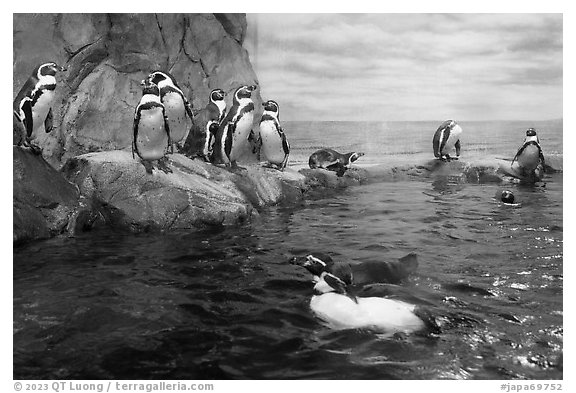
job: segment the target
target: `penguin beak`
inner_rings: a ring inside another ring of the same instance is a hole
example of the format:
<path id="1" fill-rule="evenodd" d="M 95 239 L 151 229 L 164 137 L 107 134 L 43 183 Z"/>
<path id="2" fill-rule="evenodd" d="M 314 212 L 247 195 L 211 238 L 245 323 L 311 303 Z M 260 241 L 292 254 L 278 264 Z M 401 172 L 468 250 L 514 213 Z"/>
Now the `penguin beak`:
<path id="1" fill-rule="evenodd" d="M 143 86 L 146 84 L 146 79 L 142 79 L 144 80 L 141 80 L 140 85 Z"/>
<path id="2" fill-rule="evenodd" d="M 251 85 L 253 86 L 248 86 L 248 90 L 251 92 L 255 91 L 257 88 L 257 86 L 255 85 Z"/>
<path id="3" fill-rule="evenodd" d="M 67 71 L 67 68 L 64 66 L 59 66 L 58 69 L 60 71 Z"/>

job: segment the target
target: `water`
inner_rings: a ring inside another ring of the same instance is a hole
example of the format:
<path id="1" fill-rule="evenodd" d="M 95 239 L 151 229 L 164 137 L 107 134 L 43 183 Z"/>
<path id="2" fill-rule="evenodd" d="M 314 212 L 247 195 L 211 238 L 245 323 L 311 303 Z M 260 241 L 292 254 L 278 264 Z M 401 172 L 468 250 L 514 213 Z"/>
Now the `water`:
<path id="1" fill-rule="evenodd" d="M 255 222 L 236 228 L 217 228 L 202 232 L 130 235 L 101 229 L 72 239 L 52 239 L 31 244 L 14 250 L 14 378 L 213 379 L 315 379 L 562 379 L 562 371 L 555 366 L 563 346 L 563 271 L 562 174 L 548 176 L 545 188 L 507 184 L 522 206 L 505 206 L 492 198 L 504 185 L 462 183 L 450 177 L 413 181 L 377 182 L 319 195 L 297 206 L 267 208 Z M 420 264 L 417 273 L 402 284 L 416 299 L 428 303 L 443 331 L 439 334 L 425 333 L 384 337 L 367 330 L 332 331 L 312 315 L 308 305 L 313 290 L 308 273 L 287 262 L 290 257 L 323 250 L 338 259 L 351 261 L 392 260 L 416 251 Z M 321 145 L 321 135 L 310 135 L 309 123 L 295 124 L 300 127 L 291 138 L 296 166 L 300 153 Z M 421 150 L 412 136 L 418 133 L 407 124 L 400 148 L 387 145 L 378 150 L 397 158 L 404 149 Z M 344 149 L 356 142 L 341 136 L 346 124 L 313 125 L 332 134 Z M 561 154 L 561 124 L 555 138 L 540 136 L 545 152 Z M 513 155 L 518 144 L 516 135 L 507 150 L 495 154 Z"/>

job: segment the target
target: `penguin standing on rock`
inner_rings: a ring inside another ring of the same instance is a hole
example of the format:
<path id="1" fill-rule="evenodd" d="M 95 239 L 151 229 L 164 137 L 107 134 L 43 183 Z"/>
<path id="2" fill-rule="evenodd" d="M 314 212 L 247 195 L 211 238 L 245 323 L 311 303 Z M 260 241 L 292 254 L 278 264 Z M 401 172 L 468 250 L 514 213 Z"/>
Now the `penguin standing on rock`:
<path id="1" fill-rule="evenodd" d="M 166 173 L 172 172 L 165 162 L 165 155 L 168 148 L 171 144 L 169 121 L 167 117 L 165 108 L 161 101 L 159 87 L 148 79 L 142 82 L 144 83 L 143 95 L 135 111 L 133 130 L 133 134 L 132 154 L 136 153 L 142 161 L 147 173 L 152 174 L 153 166 L 152 161 L 158 160 L 158 168 Z"/>
<path id="2" fill-rule="evenodd" d="M 177 149 L 181 149 L 187 137 L 190 130 L 186 118 L 188 115 L 193 123 L 194 120 L 191 105 L 177 83 L 174 77 L 167 72 L 159 71 L 153 71 L 146 79 L 159 87 L 161 102 L 165 108 L 169 121 L 171 140 L 171 152 L 174 153 L 174 145 L 176 145 Z"/>
<path id="3" fill-rule="evenodd" d="M 53 120 L 51 107 L 55 95 L 56 83 L 56 76 L 57 72 L 67 70 L 53 62 L 47 62 L 36 67 L 16 97 L 13 103 L 14 119 L 14 131 L 23 129 L 16 123 L 21 122 L 25 131 L 25 137 L 19 138 L 18 143 L 31 148 L 33 152 L 38 154 L 42 151 L 37 145 L 32 142 L 35 138 L 37 133 L 42 123 L 47 134 L 53 129 Z"/>
<path id="4" fill-rule="evenodd" d="M 236 89 L 234 94 L 232 106 L 220 124 L 216 135 L 214 153 L 214 162 L 218 164 L 223 164 L 234 169 L 238 167 L 236 162 L 240 156 L 245 146 L 248 142 L 248 137 L 253 126 L 254 110 L 254 104 L 251 98 L 251 94 L 257 87 L 244 85 Z"/>
<path id="5" fill-rule="evenodd" d="M 460 140 L 460 136 L 462 132 L 462 128 L 453 120 L 448 120 L 443 122 L 436 131 L 433 138 L 433 149 L 435 157 L 443 161 L 450 161 L 459 157 L 461 148 Z M 448 154 L 455 148 L 456 152 L 456 157 L 452 157 Z"/>
<path id="6" fill-rule="evenodd" d="M 222 122 L 226 114 L 226 103 L 224 99 L 226 94 L 223 90 L 218 88 L 211 91 L 210 96 L 210 101 L 207 106 L 206 109 L 208 113 L 208 120 L 215 120 L 218 124 Z"/>
<path id="7" fill-rule="evenodd" d="M 279 123 L 279 106 L 274 100 L 269 100 L 263 104 L 264 110 L 260 123 L 260 139 L 259 143 L 267 160 L 271 164 L 276 166 L 279 170 L 283 171 L 287 163 L 290 151 L 290 147 L 286 137 Z"/>
<path id="8" fill-rule="evenodd" d="M 207 122 L 204 133 L 200 136 L 202 148 L 201 156 L 208 162 L 212 159 L 214 140 L 220 124 L 226 115 L 225 109 L 226 111 L 225 93 L 223 90 L 218 88 L 211 91 L 210 96 L 210 101 L 206 107 L 207 117 Z"/>

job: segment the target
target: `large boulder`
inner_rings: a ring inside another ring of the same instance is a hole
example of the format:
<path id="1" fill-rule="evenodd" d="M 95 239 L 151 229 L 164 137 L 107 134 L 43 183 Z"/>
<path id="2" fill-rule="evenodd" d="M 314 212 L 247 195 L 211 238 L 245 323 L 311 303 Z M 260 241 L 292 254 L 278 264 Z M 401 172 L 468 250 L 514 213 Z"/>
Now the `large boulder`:
<path id="1" fill-rule="evenodd" d="M 66 178 L 77 185 L 82 195 L 98 202 L 110 210 L 106 217 L 112 217 L 110 225 L 136 231 L 153 230 L 193 229 L 207 226 L 236 224 L 249 219 L 262 207 L 282 203 L 294 203 L 303 198 L 304 177 L 296 172 L 289 170 L 282 172 L 253 165 L 235 173 L 199 160 L 192 160 L 180 154 L 168 155 L 168 167 L 173 171 L 169 174 L 154 168 L 153 174 L 148 174 L 141 162 L 127 151 L 110 151 L 97 153 L 89 153 L 70 159 L 62 169 Z"/>
<path id="2" fill-rule="evenodd" d="M 78 188 L 69 182 L 40 156 L 32 153 L 29 149 L 13 146 L 13 243 L 20 243 L 28 240 L 46 238 L 65 232 L 73 234 L 93 225 L 99 217 L 90 202 L 81 197 Z"/>
<path id="3" fill-rule="evenodd" d="M 40 133 L 36 142 L 43 148 L 43 156 L 54 167 L 59 168 L 71 157 L 90 152 L 128 148 L 131 142 L 134 111 L 141 97 L 140 81 L 150 72 L 157 69 L 166 70 L 173 74 L 193 106 L 196 115 L 207 105 L 209 92 L 217 86 L 231 93 L 241 84 L 258 84 L 246 50 L 241 46 L 246 30 L 245 14 L 129 14 L 13 14 L 13 97 L 17 94 L 36 65 L 48 61 L 54 61 L 69 68 L 57 76 L 58 83 L 53 107 L 54 129 L 50 134 Z M 259 120 L 261 97 L 258 89 L 253 95 L 257 112 L 255 123 Z M 201 118 L 197 127 L 203 128 L 205 120 Z M 228 94 L 227 103 L 231 105 L 232 95 Z M 245 154 L 251 159 L 249 149 Z"/>

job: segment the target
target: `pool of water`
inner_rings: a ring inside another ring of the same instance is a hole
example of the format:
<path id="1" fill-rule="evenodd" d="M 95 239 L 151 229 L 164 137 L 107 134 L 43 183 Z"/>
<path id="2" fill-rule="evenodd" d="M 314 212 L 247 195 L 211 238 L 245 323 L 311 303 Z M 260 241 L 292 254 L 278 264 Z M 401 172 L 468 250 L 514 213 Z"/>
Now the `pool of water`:
<path id="1" fill-rule="evenodd" d="M 509 184 L 521 206 L 506 206 L 493 198 L 503 185 L 462 183 L 449 177 L 423 181 L 376 182 L 318 195 L 297 206 L 268 208 L 254 221 L 237 228 L 218 228 L 200 232 L 137 235 L 101 230 L 73 238 L 59 238 L 30 244 L 14 250 L 14 291 L 13 358 L 15 379 L 271 379 L 562 379 L 562 371 L 557 365 L 563 346 L 563 261 L 562 174 L 547 178 L 546 188 Z M 329 252 L 336 259 L 356 262 L 394 260 L 412 251 L 420 258 L 418 271 L 402 284 L 416 299 L 428 304 L 442 330 L 438 334 L 427 332 L 386 337 L 368 330 L 333 331 L 314 316 L 308 306 L 312 293 L 311 276 L 301 268 L 288 263 L 289 258 L 315 251 Z"/>

